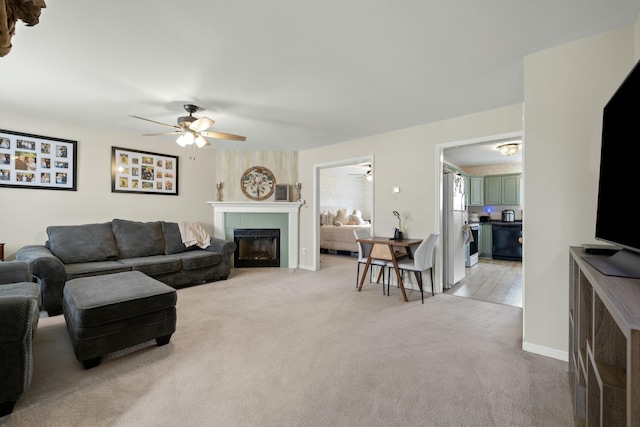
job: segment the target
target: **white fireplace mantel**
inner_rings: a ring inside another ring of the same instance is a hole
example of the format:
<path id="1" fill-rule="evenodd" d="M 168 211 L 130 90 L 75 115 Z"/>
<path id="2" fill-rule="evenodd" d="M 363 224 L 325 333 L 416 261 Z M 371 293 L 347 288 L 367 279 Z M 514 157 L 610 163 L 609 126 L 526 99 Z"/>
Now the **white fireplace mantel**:
<path id="1" fill-rule="evenodd" d="M 235 202 L 209 201 L 208 203 L 214 210 L 214 218 L 213 222 L 214 230 L 214 237 L 218 238 L 225 239 L 225 213 L 284 213 L 288 214 L 288 251 L 289 255 L 288 264 L 289 268 L 297 269 L 299 260 L 299 210 L 304 202 Z"/>

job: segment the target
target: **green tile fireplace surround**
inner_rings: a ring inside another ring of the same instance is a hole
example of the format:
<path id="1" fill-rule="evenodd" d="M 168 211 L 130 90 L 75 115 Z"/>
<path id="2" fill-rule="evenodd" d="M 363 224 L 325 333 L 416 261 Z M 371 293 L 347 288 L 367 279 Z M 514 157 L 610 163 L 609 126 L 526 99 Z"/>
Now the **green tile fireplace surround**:
<path id="1" fill-rule="evenodd" d="M 234 229 L 260 228 L 271 229 L 280 229 L 280 268 L 288 268 L 289 251 L 288 250 L 288 214 L 284 213 L 225 213 L 225 236 L 227 236 L 227 240 L 234 241 Z"/>
<path id="2" fill-rule="evenodd" d="M 231 241 L 234 241 L 234 228 L 267 228 L 280 230 L 280 268 L 286 268 L 297 269 L 299 260 L 299 212 L 302 202 L 207 202 L 214 210 L 214 237 L 220 236 Z"/>

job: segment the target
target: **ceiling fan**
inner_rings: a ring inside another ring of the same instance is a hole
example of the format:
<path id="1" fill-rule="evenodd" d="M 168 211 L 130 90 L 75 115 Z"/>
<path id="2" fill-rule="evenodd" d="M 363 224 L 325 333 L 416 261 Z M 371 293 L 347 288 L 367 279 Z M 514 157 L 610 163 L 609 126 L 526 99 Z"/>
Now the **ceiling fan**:
<path id="1" fill-rule="evenodd" d="M 360 178 L 365 178 L 369 181 L 373 180 L 372 179 L 372 173 L 371 164 L 369 163 L 360 163 L 356 165 L 353 166 L 362 168 L 367 170 L 363 173 L 351 173 L 347 175 L 352 175 L 357 176 Z"/>
<path id="2" fill-rule="evenodd" d="M 217 132 L 207 131 L 215 122 L 211 119 L 207 117 L 196 118 L 192 115 L 200 109 L 192 104 L 185 104 L 184 109 L 190 114 L 187 116 L 178 117 L 176 125 L 171 125 L 148 119 L 133 115 L 129 116 L 139 119 L 158 124 L 175 129 L 170 132 L 147 134 L 143 136 L 170 135 L 179 135 L 176 141 L 180 146 L 184 147 L 195 143 L 199 148 L 211 144 L 205 137 L 239 141 L 245 141 L 247 137 L 232 134 Z"/>

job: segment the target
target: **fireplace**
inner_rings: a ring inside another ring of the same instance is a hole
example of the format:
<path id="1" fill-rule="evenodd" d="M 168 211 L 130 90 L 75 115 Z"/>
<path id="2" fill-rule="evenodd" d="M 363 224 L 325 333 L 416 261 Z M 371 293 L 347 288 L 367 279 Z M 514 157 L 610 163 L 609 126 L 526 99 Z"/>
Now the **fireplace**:
<path id="1" fill-rule="evenodd" d="M 255 229 L 234 229 L 234 241 L 237 247 L 234 256 L 234 267 L 280 267 L 280 229 Z"/>
<path id="2" fill-rule="evenodd" d="M 207 202 L 213 209 L 213 217 L 214 237 L 229 240 L 233 239 L 234 228 L 246 225 L 250 227 L 279 228 L 281 232 L 280 244 L 281 254 L 280 268 L 299 269 L 299 253 L 300 249 L 299 234 L 299 211 L 304 202 L 233 202 L 211 201 Z M 279 218 L 283 213 L 286 217 L 284 224 L 279 224 Z M 269 222 L 264 224 L 261 218 L 267 218 Z M 275 219 L 278 226 L 273 222 Z"/>

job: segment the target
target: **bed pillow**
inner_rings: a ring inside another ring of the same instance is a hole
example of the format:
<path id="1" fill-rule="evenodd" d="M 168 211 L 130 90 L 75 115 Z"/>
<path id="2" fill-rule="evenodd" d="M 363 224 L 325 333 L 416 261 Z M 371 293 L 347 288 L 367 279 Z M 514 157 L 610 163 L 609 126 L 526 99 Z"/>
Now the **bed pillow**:
<path id="1" fill-rule="evenodd" d="M 337 213 L 335 212 L 330 211 L 329 210 L 328 215 L 327 225 L 334 225 L 336 219 Z"/>
<path id="2" fill-rule="evenodd" d="M 350 218 L 349 226 L 350 225 L 362 225 L 366 223 L 361 216 L 359 216 L 352 214 Z"/>
<path id="3" fill-rule="evenodd" d="M 350 219 L 350 215 L 347 210 L 348 209 L 339 209 L 335 218 L 333 222 L 334 225 L 341 225 L 348 224 Z M 340 224 L 337 223 L 340 222 Z"/>
<path id="4" fill-rule="evenodd" d="M 320 216 L 320 224 L 323 225 L 328 225 L 330 224 L 329 219 L 329 212 L 325 211 L 323 211 Z"/>
<path id="5" fill-rule="evenodd" d="M 361 211 L 357 209 L 354 209 L 350 217 L 348 224 L 351 225 L 361 225 L 365 223 L 365 222 L 362 217 Z"/>

